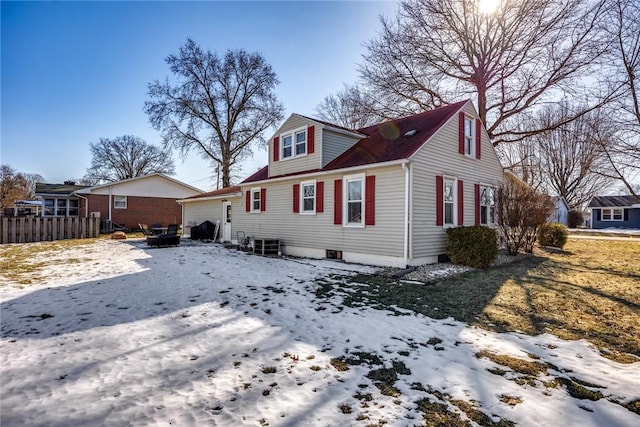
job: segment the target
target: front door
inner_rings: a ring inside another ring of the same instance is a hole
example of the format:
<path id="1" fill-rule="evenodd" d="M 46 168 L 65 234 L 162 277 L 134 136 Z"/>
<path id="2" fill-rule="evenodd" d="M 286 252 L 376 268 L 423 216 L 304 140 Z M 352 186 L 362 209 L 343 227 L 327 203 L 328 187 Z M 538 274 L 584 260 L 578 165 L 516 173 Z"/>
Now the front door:
<path id="1" fill-rule="evenodd" d="M 232 223 L 231 224 L 232 218 L 232 209 L 231 202 L 223 202 L 222 206 L 223 208 L 222 234 L 222 239 L 225 243 L 231 241 L 231 235 L 232 231 L 231 227 Z"/>

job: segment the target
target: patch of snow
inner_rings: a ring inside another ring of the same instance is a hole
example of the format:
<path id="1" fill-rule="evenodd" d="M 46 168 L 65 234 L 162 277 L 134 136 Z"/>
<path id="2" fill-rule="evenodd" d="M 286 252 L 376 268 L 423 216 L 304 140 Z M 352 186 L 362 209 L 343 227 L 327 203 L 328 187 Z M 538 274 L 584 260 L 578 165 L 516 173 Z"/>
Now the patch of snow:
<path id="1" fill-rule="evenodd" d="M 331 261 L 267 258 L 225 249 L 215 244 L 185 244 L 174 248 L 148 249 L 142 241 L 104 241 L 55 255 L 85 259 L 82 263 L 49 265 L 43 282 L 23 288 L 5 281 L 0 289 L 1 330 L 0 353 L 0 410 L 2 425 L 209 425 L 230 426 L 268 424 L 272 426 L 361 425 L 358 415 L 368 416 L 368 422 L 385 422 L 391 426 L 424 424 L 414 402 L 428 395 L 411 384 L 419 383 L 468 402 L 477 401 L 482 410 L 524 425 L 637 426 L 640 417 L 604 398 L 596 402 L 575 400 L 562 388 L 548 389 L 524 386 L 487 371 L 496 364 L 475 354 L 481 349 L 528 359 L 531 354 L 585 381 L 606 386 L 602 393 L 624 402 L 640 398 L 640 363 L 625 366 L 604 358 L 586 341 L 565 341 L 551 335 L 498 334 L 475 328 L 451 319 L 438 320 L 419 315 L 392 316 L 390 312 L 368 308 L 335 307 L 329 300 L 316 300 L 314 292 L 329 275 L 376 271 L 372 268 Z M 362 364 L 341 372 L 330 366 L 331 359 L 355 352 L 377 353 L 389 367 L 393 360 L 403 361 L 412 373 L 400 376 L 395 386 L 403 393 L 398 397 L 383 396 L 366 376 L 372 368 Z M 359 391 L 372 394 L 375 400 L 365 409 L 354 395 Z M 499 400 L 502 394 L 522 398 L 521 403 L 511 407 Z M 344 414 L 338 406 L 347 404 L 353 412 Z M 443 341 L 436 346 L 427 344 L 432 337 Z"/>
<path id="2" fill-rule="evenodd" d="M 569 229 L 569 233 L 604 233 L 623 234 L 636 235 L 640 235 L 640 229 L 629 229 L 609 227 L 602 229 L 591 229 L 575 228 Z"/>

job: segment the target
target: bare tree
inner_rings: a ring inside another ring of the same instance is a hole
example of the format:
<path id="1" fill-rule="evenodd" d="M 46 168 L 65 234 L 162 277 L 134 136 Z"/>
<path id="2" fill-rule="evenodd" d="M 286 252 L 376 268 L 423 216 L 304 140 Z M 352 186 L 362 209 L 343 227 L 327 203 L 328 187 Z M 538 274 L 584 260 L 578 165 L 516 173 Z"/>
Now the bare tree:
<path id="1" fill-rule="evenodd" d="M 497 146 L 496 150 L 501 161 L 504 167 L 516 175 L 526 184 L 535 189 L 539 189 L 543 187 L 545 182 L 545 170 L 542 169 L 539 150 L 532 138 L 528 138 L 523 140 Z"/>
<path id="2" fill-rule="evenodd" d="M 615 123 L 616 133 L 610 137 L 612 144 L 604 145 L 600 147 L 603 153 L 607 157 L 609 164 L 606 174 L 621 181 L 630 194 L 637 195 L 640 191 L 640 182 L 637 189 L 633 185 L 634 181 L 640 179 L 640 3 L 635 0 L 610 0 L 607 9 L 607 18 L 604 22 L 603 30 L 613 42 L 607 55 L 609 67 L 609 82 L 611 87 L 618 95 L 614 101 L 607 107 L 610 112 L 610 121 Z"/>
<path id="3" fill-rule="evenodd" d="M 563 196 L 571 208 L 581 209 L 596 194 L 604 192 L 612 186 L 614 179 L 608 172 L 609 162 L 601 147 L 610 147 L 612 143 L 613 128 L 603 110 L 593 111 L 559 127 L 554 127 L 553 123 L 563 122 L 581 108 L 564 102 L 541 109 L 536 116 L 522 124 L 533 128 L 551 127 L 551 129 L 523 140 L 497 147 L 506 166 L 532 188 L 551 194 Z"/>
<path id="4" fill-rule="evenodd" d="M 274 88 L 279 83 L 275 74 L 262 56 L 257 53 L 250 54 L 243 50 L 227 51 L 223 59 L 208 50 L 204 51 L 193 40 L 188 39 L 177 55 L 172 53 L 166 60 L 176 80 L 172 85 L 167 78 L 164 82 L 156 81 L 148 85 L 150 101 L 145 102 L 145 110 L 154 128 L 163 131 L 164 146 L 178 149 L 183 156 L 192 150 L 221 167 L 223 187 L 230 186 L 232 169 L 251 154 L 251 143 L 264 142 L 263 132 L 282 120 L 284 108 L 275 95 Z"/>
<path id="5" fill-rule="evenodd" d="M 39 174 L 29 174 L 15 171 L 10 165 L 0 165 L 0 208 L 13 207 L 16 200 L 25 200 L 34 199 L 35 183 L 45 181 Z"/>
<path id="6" fill-rule="evenodd" d="M 598 59 L 609 45 L 602 40 L 598 25 L 603 15 L 603 0 L 503 0 L 492 14 L 479 12 L 477 0 L 404 0 L 401 4 L 395 20 L 381 19 L 382 28 L 380 36 L 367 44 L 368 51 L 360 68 L 361 79 L 373 90 L 369 97 L 377 100 L 379 108 L 391 118 L 451 103 L 465 97 L 476 98 L 479 113 L 495 145 L 504 142 L 517 141 L 571 121 L 602 104 L 610 95 L 592 90 Z M 585 108 L 545 128 L 519 128 L 515 125 L 534 112 L 541 106 L 558 99 L 558 96 L 584 100 Z M 582 80 L 589 76 L 593 79 L 589 83 Z"/>
<path id="7" fill-rule="evenodd" d="M 554 207 L 553 200 L 548 196 L 533 189 L 518 179 L 513 175 L 507 174 L 503 184 L 498 193 L 499 194 L 497 208 L 498 228 L 504 244 L 511 255 L 516 255 L 522 249 L 528 252 L 532 252 L 538 233 L 539 227 L 547 221 Z"/>
<path id="8" fill-rule="evenodd" d="M 111 139 L 102 137 L 97 143 L 90 143 L 92 158 L 91 164 L 82 180 L 92 185 L 109 182 L 113 182 L 154 173 L 162 173 L 171 175 L 175 173 L 171 151 L 149 144 L 143 139 L 129 135 L 125 135 Z"/>
<path id="9" fill-rule="evenodd" d="M 593 195 L 599 194 L 610 188 L 613 183 L 611 179 L 600 172 L 608 165 L 599 147 L 611 145 L 607 136 L 606 122 L 601 116 L 603 111 L 594 111 L 562 126 L 536 135 L 532 138 L 539 151 L 540 165 L 544 173 L 545 183 L 549 192 L 554 193 L 565 198 L 570 208 L 583 208 Z M 566 104 L 561 104 L 557 106 L 546 108 L 540 112 L 537 120 L 542 127 L 565 121 L 564 117 L 573 115 L 571 108 Z"/>
<path id="10" fill-rule="evenodd" d="M 316 112 L 320 119 L 351 129 L 357 129 L 369 126 L 379 121 L 380 117 L 371 107 L 373 100 L 369 99 L 366 92 L 356 85 L 345 85 L 343 90 L 332 95 L 326 96 L 323 100 L 316 108 Z"/>

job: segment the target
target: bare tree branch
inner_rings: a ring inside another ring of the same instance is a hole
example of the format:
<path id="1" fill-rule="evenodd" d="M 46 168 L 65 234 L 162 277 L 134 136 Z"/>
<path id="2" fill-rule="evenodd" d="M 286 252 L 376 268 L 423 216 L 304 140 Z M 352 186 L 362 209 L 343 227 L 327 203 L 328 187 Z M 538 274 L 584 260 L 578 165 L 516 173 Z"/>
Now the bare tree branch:
<path id="1" fill-rule="evenodd" d="M 93 185 L 101 183 L 113 182 L 154 173 L 162 173 L 171 175 L 175 173 L 173 159 L 170 150 L 164 150 L 148 143 L 142 139 L 131 135 L 125 135 L 111 139 L 102 137 L 97 143 L 90 143 L 92 158 L 91 164 L 82 180 Z"/>
<path id="2" fill-rule="evenodd" d="M 172 85 L 167 79 L 163 82 L 155 81 L 149 85 L 149 96 L 152 100 L 145 102 L 145 110 L 153 127 L 163 132 L 164 147 L 177 149 L 183 156 L 192 151 L 197 152 L 204 158 L 222 166 L 222 186 L 229 186 L 234 167 L 251 154 L 251 144 L 264 141 L 263 132 L 282 120 L 284 108 L 275 95 L 274 89 L 278 82 L 276 75 L 260 54 L 249 54 L 243 50 L 227 51 L 223 59 L 210 51 L 204 51 L 193 40 L 188 39 L 185 45 L 181 47 L 179 53 L 170 55 L 166 60 L 176 80 Z"/>
<path id="3" fill-rule="evenodd" d="M 375 99 L 380 116 L 404 115 L 471 97 L 476 100 L 480 117 L 485 123 L 494 144 L 518 141 L 545 131 L 550 128 L 518 128 L 517 124 L 525 118 L 533 116 L 538 109 L 563 97 L 581 100 L 584 109 L 562 118 L 563 122 L 547 124 L 551 128 L 562 126 L 601 106 L 611 98 L 611 92 L 596 93 L 584 78 L 595 75 L 601 65 L 599 61 L 609 44 L 602 37 L 599 27 L 607 0 L 571 0 L 559 2 L 555 0 L 503 0 L 492 15 L 478 12 L 476 0 L 404 0 L 395 20 L 381 19 L 382 29 L 379 37 L 367 43 L 367 53 L 359 69 L 362 81 L 370 90 L 367 99 Z"/>

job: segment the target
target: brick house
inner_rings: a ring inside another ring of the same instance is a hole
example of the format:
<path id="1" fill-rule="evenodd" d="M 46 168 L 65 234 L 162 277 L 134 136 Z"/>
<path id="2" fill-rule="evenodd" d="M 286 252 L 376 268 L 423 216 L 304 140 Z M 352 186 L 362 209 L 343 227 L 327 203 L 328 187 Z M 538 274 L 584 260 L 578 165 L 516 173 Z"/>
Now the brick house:
<path id="1" fill-rule="evenodd" d="M 176 200 L 202 193 L 201 190 L 160 173 L 156 173 L 111 183 L 93 186 L 77 186 L 67 182 L 63 185 L 53 184 L 37 184 L 36 197 L 44 201 L 43 217 L 82 217 L 99 216 L 103 222 L 102 229 L 110 229 L 117 226 L 130 229 L 136 229 L 139 223 L 158 224 L 165 227 L 169 224 L 180 224 L 182 220 L 182 209 Z"/>

